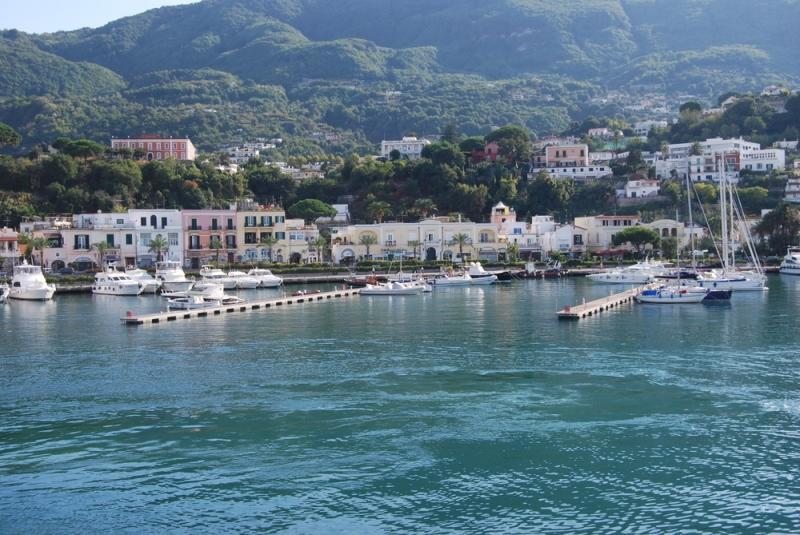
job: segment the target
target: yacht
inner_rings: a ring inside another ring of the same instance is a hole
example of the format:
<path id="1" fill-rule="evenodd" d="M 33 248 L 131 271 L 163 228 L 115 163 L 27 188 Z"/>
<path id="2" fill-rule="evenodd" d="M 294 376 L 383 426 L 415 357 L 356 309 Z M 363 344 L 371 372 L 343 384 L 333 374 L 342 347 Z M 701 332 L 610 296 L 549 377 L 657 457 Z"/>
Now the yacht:
<path id="1" fill-rule="evenodd" d="M 791 275 L 800 275 L 800 247 L 790 247 L 780 266 L 780 273 Z"/>
<path id="2" fill-rule="evenodd" d="M 470 262 L 468 266 L 468 273 L 472 279 L 487 278 L 495 277 L 493 282 L 496 281 L 509 281 L 514 278 L 509 270 L 487 271 L 485 270 L 480 262 Z"/>
<path id="3" fill-rule="evenodd" d="M 220 269 L 207 265 L 201 267 L 200 274 L 203 282 L 213 282 L 222 285 L 224 289 L 229 290 L 236 289 L 237 285 L 237 281 L 227 275 Z"/>
<path id="4" fill-rule="evenodd" d="M 246 274 L 258 280 L 258 287 L 263 288 L 276 288 L 282 285 L 283 281 L 280 277 L 276 276 L 268 269 L 252 269 Z"/>
<path id="5" fill-rule="evenodd" d="M 227 274 L 229 278 L 234 279 L 237 289 L 256 289 L 259 285 L 259 280 L 241 271 L 231 271 Z"/>
<path id="6" fill-rule="evenodd" d="M 678 286 L 667 286 L 659 288 L 643 290 L 635 296 L 636 301 L 640 303 L 661 304 L 692 304 L 704 302 L 708 293 L 708 289 L 696 287 L 691 289 Z"/>
<path id="7" fill-rule="evenodd" d="M 24 300 L 47 300 L 52 299 L 56 289 L 54 285 L 49 285 L 46 281 L 40 266 L 30 265 L 25 262 L 22 264 L 14 267 L 9 297 L 13 299 Z"/>
<path id="8" fill-rule="evenodd" d="M 767 289 L 766 286 L 767 278 L 763 273 L 759 273 L 755 271 L 746 271 L 738 270 L 734 271 L 722 269 L 698 274 L 697 281 L 698 286 L 715 290 L 750 291 L 762 291 Z"/>
<path id="9" fill-rule="evenodd" d="M 374 285 L 369 284 L 360 290 L 360 294 L 367 296 L 390 295 L 418 295 L 422 293 L 424 289 L 423 286 L 416 283 L 389 282 L 387 283 L 381 283 Z"/>
<path id="10" fill-rule="evenodd" d="M 645 284 L 664 274 L 667 270 L 662 263 L 652 262 L 647 260 L 630 266 L 606 272 L 587 275 L 587 278 L 597 283 L 614 284 Z"/>
<path id="11" fill-rule="evenodd" d="M 119 272 L 112 266 L 108 266 L 105 270 L 95 275 L 95 280 L 92 286 L 92 293 L 106 295 L 133 296 L 137 296 L 141 294 L 143 289 L 137 281 L 131 278 L 123 272 Z"/>
<path id="12" fill-rule="evenodd" d="M 466 286 L 470 285 L 472 279 L 469 274 L 465 273 L 461 275 L 440 275 L 433 279 L 434 286 Z"/>
<path id="13" fill-rule="evenodd" d="M 0 285 L 0 303 L 5 303 L 7 300 L 10 292 L 10 288 L 7 284 L 4 284 Z"/>
<path id="14" fill-rule="evenodd" d="M 189 291 L 182 292 L 162 292 L 161 296 L 168 298 L 176 298 L 183 297 L 198 296 L 213 299 L 222 299 L 225 297 L 224 293 L 224 289 L 222 285 L 214 282 L 204 282 L 195 282 Z"/>
<path id="15" fill-rule="evenodd" d="M 161 283 L 163 291 L 170 292 L 177 292 L 188 291 L 193 285 L 194 281 L 187 278 L 179 262 L 175 261 L 164 261 L 156 263 L 156 268 L 155 279 Z"/>
<path id="16" fill-rule="evenodd" d="M 138 282 L 138 283 L 142 289 L 142 293 L 151 294 L 155 294 L 162 285 L 145 270 L 132 267 L 128 267 L 125 271 L 125 274 L 132 279 Z"/>

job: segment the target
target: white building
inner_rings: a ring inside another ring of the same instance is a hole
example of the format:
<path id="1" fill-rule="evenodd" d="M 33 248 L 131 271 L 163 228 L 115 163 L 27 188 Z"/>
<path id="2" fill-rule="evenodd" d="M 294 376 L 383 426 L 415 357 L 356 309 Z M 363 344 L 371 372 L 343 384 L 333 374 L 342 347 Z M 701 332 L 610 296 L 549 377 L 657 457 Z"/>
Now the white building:
<path id="1" fill-rule="evenodd" d="M 605 127 L 600 127 L 596 128 L 590 128 L 586 134 L 590 137 L 601 138 L 609 138 L 614 136 L 614 134 L 609 128 Z"/>
<path id="2" fill-rule="evenodd" d="M 613 245 L 613 236 L 618 232 L 626 228 L 639 225 L 640 219 L 638 215 L 616 215 L 612 216 L 598 215 L 600 216 L 579 217 L 574 219 L 574 225 L 586 230 L 586 240 L 585 245 L 589 251 L 599 253 L 609 252 L 621 249 L 625 247 Z"/>
<path id="3" fill-rule="evenodd" d="M 421 154 L 424 147 L 432 143 L 428 140 L 423 138 L 418 140 L 416 137 L 403 137 L 402 140 L 384 140 L 381 144 L 381 157 L 389 159 L 392 152 L 396 150 L 400 153 L 401 157 L 411 160 L 417 160 L 421 158 Z"/>
<path id="4" fill-rule="evenodd" d="M 635 122 L 633 129 L 636 136 L 647 137 L 651 131 L 651 130 L 659 128 L 665 128 L 669 125 L 666 120 L 647 120 L 643 121 Z"/>
<path id="5" fill-rule="evenodd" d="M 20 253 L 18 241 L 18 234 L 15 230 L 5 227 L 0 230 L 0 270 L 8 272 L 20 257 Z"/>
<path id="6" fill-rule="evenodd" d="M 245 164 L 252 159 L 260 159 L 260 149 L 253 147 L 242 146 L 238 147 L 232 147 L 227 149 L 227 153 L 229 160 L 235 164 L 240 165 Z"/>
<path id="7" fill-rule="evenodd" d="M 790 178 L 787 182 L 784 198 L 786 202 L 795 203 L 800 203 L 800 178 Z"/>
<path id="8" fill-rule="evenodd" d="M 774 143 L 774 147 L 787 150 L 798 150 L 798 140 L 791 141 L 785 140 L 781 140 L 783 141 L 778 141 Z"/>
<path id="9" fill-rule="evenodd" d="M 643 198 L 657 196 L 659 192 L 659 180 L 630 180 L 625 185 L 623 189 L 617 191 L 617 196 L 625 198 Z"/>
<path id="10" fill-rule="evenodd" d="M 193 161 L 196 159 L 196 149 L 189 138 L 164 138 L 160 136 L 152 135 L 143 135 L 138 138 L 111 138 L 111 145 L 112 149 L 127 149 L 132 151 L 138 149 L 145 151 L 147 160 L 165 160 L 170 158 L 178 160 Z"/>
<path id="11" fill-rule="evenodd" d="M 762 172 L 768 172 L 773 170 L 784 169 L 786 165 L 786 161 L 785 150 L 776 148 L 774 149 L 765 149 L 746 152 L 741 154 L 741 168 L 753 171 Z"/>
<path id="12" fill-rule="evenodd" d="M 613 173 L 610 166 L 598 164 L 594 165 L 577 167 L 557 167 L 541 169 L 534 169 L 530 171 L 528 175 L 529 179 L 533 179 L 539 171 L 545 171 L 553 177 L 557 179 L 572 179 L 578 182 L 593 180 L 605 177 L 611 176 Z"/>
<path id="13" fill-rule="evenodd" d="M 140 263 L 156 262 L 156 254 L 150 250 L 151 242 L 155 237 L 161 237 L 167 242 L 168 248 L 162 255 L 162 259 L 177 261 L 183 265 L 183 253 L 185 248 L 183 242 L 184 230 L 182 226 L 182 216 L 180 210 L 160 209 L 133 209 L 128 212 L 131 221 L 135 226 L 134 243 L 136 247 L 136 256 Z"/>

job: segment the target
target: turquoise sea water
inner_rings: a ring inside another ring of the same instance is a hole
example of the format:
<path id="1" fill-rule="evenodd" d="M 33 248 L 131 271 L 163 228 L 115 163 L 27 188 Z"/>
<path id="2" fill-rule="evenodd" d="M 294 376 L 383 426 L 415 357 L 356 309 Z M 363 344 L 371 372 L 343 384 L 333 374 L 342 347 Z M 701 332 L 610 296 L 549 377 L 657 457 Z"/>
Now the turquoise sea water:
<path id="1" fill-rule="evenodd" d="M 517 282 L 497 287 L 451 288 L 420 297 L 368 297 L 164 325 L 130 328 L 118 324 L 125 310 L 159 309 L 158 298 L 64 296 L 51 303 L 12 303 L 0 307 L 0 533 L 288 532 L 293 533 L 534 533 L 800 532 L 800 278 L 771 276 L 769 293 L 735 294 L 730 305 L 632 306 L 576 323 L 557 321 L 554 310 L 610 291 L 582 280 Z"/>

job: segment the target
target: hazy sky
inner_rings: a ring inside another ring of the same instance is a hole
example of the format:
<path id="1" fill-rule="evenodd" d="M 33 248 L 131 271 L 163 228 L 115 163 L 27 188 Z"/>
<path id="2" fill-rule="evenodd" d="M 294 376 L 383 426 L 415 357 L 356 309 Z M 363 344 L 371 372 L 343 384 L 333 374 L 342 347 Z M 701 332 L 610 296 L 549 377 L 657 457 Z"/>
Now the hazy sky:
<path id="1" fill-rule="evenodd" d="M 23 31 L 36 33 L 75 29 L 85 27 L 97 27 L 113 20 L 162 6 L 192 3 L 199 0 L 137 0 L 133 1 L 115 0 L 0 0 L 0 28 L 5 29 L 15 28 Z"/>

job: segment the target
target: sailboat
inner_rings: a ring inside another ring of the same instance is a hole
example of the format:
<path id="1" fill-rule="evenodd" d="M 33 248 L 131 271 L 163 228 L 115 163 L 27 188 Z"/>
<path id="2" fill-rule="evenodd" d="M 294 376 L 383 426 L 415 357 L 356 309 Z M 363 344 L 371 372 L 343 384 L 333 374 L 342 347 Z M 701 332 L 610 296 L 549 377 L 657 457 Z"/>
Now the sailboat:
<path id="1" fill-rule="evenodd" d="M 698 286 L 716 290 L 749 291 L 761 291 L 766 290 L 766 276 L 760 264 L 752 236 L 745 223 L 743 210 L 734 186 L 730 183 L 727 172 L 727 163 L 723 154 L 721 163 L 722 169 L 719 186 L 720 196 L 721 231 L 721 269 L 698 275 Z M 737 228 L 737 222 L 740 235 L 745 237 L 745 243 L 748 254 L 752 260 L 754 266 L 754 270 L 741 270 L 736 267 L 735 258 L 736 251 L 729 234 Z"/>

